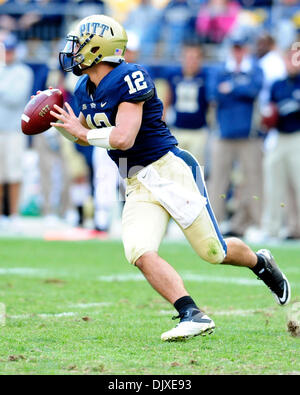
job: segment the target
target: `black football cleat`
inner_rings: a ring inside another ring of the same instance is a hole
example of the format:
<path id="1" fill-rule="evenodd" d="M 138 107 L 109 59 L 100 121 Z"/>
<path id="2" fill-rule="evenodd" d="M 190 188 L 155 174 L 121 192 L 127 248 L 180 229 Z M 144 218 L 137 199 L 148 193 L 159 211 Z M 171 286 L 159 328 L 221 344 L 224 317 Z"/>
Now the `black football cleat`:
<path id="1" fill-rule="evenodd" d="M 290 300 L 291 294 L 290 285 L 286 277 L 281 271 L 275 262 L 274 258 L 269 250 L 265 249 L 258 250 L 256 254 L 263 258 L 265 262 L 265 267 L 260 270 L 257 274 L 259 279 L 263 281 L 266 284 L 273 294 L 276 301 L 279 305 L 286 305 Z"/>

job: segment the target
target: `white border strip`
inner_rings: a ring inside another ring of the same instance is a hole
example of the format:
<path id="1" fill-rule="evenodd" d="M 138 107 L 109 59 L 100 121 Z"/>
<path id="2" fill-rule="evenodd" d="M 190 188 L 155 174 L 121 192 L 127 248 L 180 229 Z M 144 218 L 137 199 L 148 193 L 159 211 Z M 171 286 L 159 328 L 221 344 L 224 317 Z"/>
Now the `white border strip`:
<path id="1" fill-rule="evenodd" d="M 231 284 L 251 286 L 260 286 L 262 283 L 255 279 L 242 278 L 238 277 L 232 278 L 233 277 L 228 277 L 201 275 L 189 273 L 182 273 L 181 276 L 183 280 L 196 282 L 203 283 L 212 283 Z M 116 274 L 118 275 L 101 276 L 97 279 L 102 282 L 122 282 L 133 281 L 137 282 L 142 281 L 146 281 L 142 274 Z"/>

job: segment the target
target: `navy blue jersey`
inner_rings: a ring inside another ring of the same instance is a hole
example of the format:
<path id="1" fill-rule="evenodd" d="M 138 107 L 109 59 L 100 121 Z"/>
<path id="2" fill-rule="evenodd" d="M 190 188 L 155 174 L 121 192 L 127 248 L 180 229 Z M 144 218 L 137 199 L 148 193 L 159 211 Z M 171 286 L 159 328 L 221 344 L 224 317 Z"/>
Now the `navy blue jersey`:
<path id="1" fill-rule="evenodd" d="M 277 104 L 279 113 L 278 130 L 283 133 L 291 133 L 295 132 L 300 131 L 300 74 L 294 78 L 289 78 L 275 82 L 272 87 L 271 92 L 271 101 Z"/>
<path id="2" fill-rule="evenodd" d="M 143 114 L 141 126 L 133 147 L 125 151 L 117 150 L 108 150 L 108 154 L 115 162 L 119 168 L 120 174 L 124 177 L 131 176 L 141 168 L 157 160 L 164 155 L 178 143 L 176 139 L 162 120 L 163 104 L 158 98 L 154 84 L 147 72 L 140 65 L 123 62 L 103 78 L 92 94 L 89 93 L 90 80 L 87 75 L 80 78 L 75 89 L 75 96 L 78 102 L 79 109 L 83 114 L 88 124 L 91 129 L 114 126 L 119 104 L 123 102 L 136 102 L 145 101 L 143 108 Z"/>
<path id="3" fill-rule="evenodd" d="M 184 76 L 181 68 L 171 68 L 167 78 L 169 82 L 172 94 L 172 103 L 175 113 L 176 118 L 175 119 L 174 126 L 178 128 L 191 129 L 198 129 L 207 125 L 206 118 L 206 114 L 208 105 L 206 95 L 206 84 L 207 74 L 205 70 L 200 70 L 198 74 L 193 77 L 186 77 Z"/>

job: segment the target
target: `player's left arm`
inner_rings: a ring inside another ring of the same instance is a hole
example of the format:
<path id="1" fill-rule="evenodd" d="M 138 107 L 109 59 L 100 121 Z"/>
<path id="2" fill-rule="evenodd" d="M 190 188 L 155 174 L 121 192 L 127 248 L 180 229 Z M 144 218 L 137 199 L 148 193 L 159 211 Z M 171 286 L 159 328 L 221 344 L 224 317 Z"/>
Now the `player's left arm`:
<path id="1" fill-rule="evenodd" d="M 123 102 L 119 104 L 116 119 L 116 124 L 115 126 L 96 129 L 89 130 L 86 135 L 81 135 L 80 138 L 87 141 L 92 145 L 108 149 L 117 149 L 125 151 L 133 147 L 136 138 L 141 126 L 142 120 L 144 100 L 140 102 Z"/>
<path id="2" fill-rule="evenodd" d="M 111 147 L 122 150 L 127 150 L 133 147 L 136 138 L 141 126 L 142 120 L 143 111 L 143 107 L 144 101 L 135 103 L 131 102 L 124 102 L 120 103 L 116 117 L 116 126 L 112 130 L 109 140 Z"/>
<path id="3" fill-rule="evenodd" d="M 133 146 L 141 125 L 144 101 L 140 102 L 124 102 L 120 103 L 116 117 L 116 126 L 96 129 L 89 129 L 85 123 L 75 115 L 71 107 L 68 103 L 65 102 L 66 110 L 56 105 L 54 109 L 58 112 L 51 111 L 51 114 L 60 121 L 59 126 L 76 138 L 78 139 L 76 142 L 93 145 L 109 149 L 114 149 L 127 150 Z M 52 123 L 51 126 L 57 126 L 57 123 Z"/>

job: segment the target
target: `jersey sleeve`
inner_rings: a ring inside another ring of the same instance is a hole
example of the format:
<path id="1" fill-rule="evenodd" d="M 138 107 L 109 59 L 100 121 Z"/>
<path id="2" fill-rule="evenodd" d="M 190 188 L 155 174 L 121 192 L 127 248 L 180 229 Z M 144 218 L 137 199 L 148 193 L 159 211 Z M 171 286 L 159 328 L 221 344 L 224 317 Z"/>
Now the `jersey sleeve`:
<path id="1" fill-rule="evenodd" d="M 154 96 L 155 91 L 155 87 L 153 82 L 146 70 L 139 66 L 133 67 L 133 66 L 128 68 L 122 76 L 122 80 L 120 92 L 120 102 L 131 102 L 136 103 L 149 100 Z"/>

